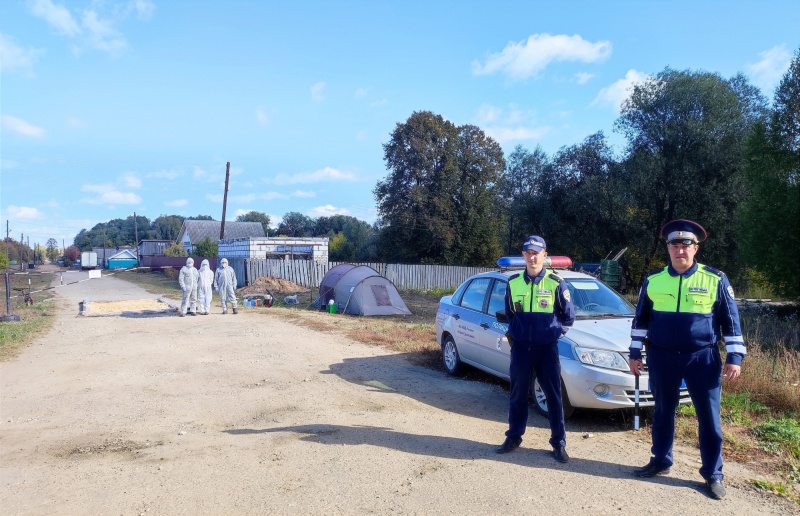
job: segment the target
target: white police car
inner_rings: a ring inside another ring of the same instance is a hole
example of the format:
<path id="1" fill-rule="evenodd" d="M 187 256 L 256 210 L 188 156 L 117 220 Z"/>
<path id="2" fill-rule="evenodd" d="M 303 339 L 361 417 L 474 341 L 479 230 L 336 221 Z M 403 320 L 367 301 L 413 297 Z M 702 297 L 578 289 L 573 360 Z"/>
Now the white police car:
<path id="1" fill-rule="evenodd" d="M 574 326 L 558 342 L 561 366 L 563 404 L 565 417 L 571 415 L 575 408 L 614 409 L 635 407 L 635 378 L 628 365 L 631 324 L 635 309 L 616 292 L 595 277 L 583 273 L 558 269 L 556 274 L 566 281 L 576 310 Z M 472 366 L 504 379 L 509 380 L 510 347 L 505 336 L 509 324 L 498 321 L 496 314 L 505 310 L 504 299 L 509 277 L 520 272 L 525 266 L 522 257 L 506 257 L 498 260 L 499 271 L 475 274 L 460 285 L 452 295 L 441 297 L 436 317 L 436 337 L 442 348 L 443 363 L 449 374 L 456 375 L 462 373 L 465 365 Z M 533 373 L 530 393 L 537 409 L 542 415 L 547 415 L 547 401 Z M 653 406 L 653 400 L 648 387 L 648 378 L 646 374 L 640 377 L 640 406 Z M 547 266 L 571 267 L 570 258 L 553 256 Z M 680 397 L 681 404 L 690 402 L 688 391 L 682 386 Z"/>

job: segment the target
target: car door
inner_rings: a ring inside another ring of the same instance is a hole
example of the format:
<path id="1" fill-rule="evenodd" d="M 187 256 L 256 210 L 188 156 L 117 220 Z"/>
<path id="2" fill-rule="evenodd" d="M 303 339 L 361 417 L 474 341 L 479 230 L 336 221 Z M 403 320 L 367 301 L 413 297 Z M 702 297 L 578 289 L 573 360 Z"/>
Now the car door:
<path id="1" fill-rule="evenodd" d="M 484 328 L 480 325 L 485 322 L 485 315 L 484 310 L 485 302 L 491 283 L 491 277 L 474 278 L 466 287 L 463 294 L 457 304 L 458 308 L 452 316 L 455 320 L 453 325 L 455 341 L 462 360 L 468 363 L 481 363 L 482 347 L 481 341 Z"/>
<path id="2" fill-rule="evenodd" d="M 485 319 L 481 326 L 483 330 L 481 343 L 482 349 L 482 360 L 486 367 L 503 377 L 508 377 L 510 360 L 510 348 L 505 335 L 509 325 L 497 321 L 495 315 L 497 311 L 505 310 L 505 296 L 508 284 L 505 280 L 495 279 L 492 284 L 485 314 Z"/>

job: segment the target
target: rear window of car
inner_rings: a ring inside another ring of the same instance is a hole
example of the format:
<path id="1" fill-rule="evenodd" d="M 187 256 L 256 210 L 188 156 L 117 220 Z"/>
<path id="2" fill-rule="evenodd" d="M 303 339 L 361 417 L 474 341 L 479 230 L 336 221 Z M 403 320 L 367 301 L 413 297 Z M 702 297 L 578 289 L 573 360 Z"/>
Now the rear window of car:
<path id="1" fill-rule="evenodd" d="M 483 310 L 484 301 L 486 297 L 486 293 L 489 287 L 491 280 L 490 278 L 479 278 L 471 281 L 465 290 L 459 304 L 464 308 L 467 308 L 479 311 Z"/>

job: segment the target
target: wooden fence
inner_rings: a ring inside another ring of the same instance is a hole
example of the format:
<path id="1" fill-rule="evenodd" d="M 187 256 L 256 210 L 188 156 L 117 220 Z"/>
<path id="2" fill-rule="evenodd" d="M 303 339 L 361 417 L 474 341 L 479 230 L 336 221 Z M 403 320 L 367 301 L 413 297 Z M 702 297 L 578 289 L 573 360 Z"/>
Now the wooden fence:
<path id="1" fill-rule="evenodd" d="M 376 270 L 379 274 L 392 282 L 398 289 L 413 290 L 451 289 L 456 287 L 470 276 L 477 273 L 495 270 L 495 268 L 396 264 L 374 263 L 352 263 L 356 265 L 366 265 Z M 236 272 L 239 285 L 251 285 L 258 277 L 270 277 L 284 279 L 310 289 L 318 288 L 327 272 L 332 268 L 344 262 L 317 263 L 313 261 L 297 260 L 244 259 L 234 258 L 229 261 Z"/>

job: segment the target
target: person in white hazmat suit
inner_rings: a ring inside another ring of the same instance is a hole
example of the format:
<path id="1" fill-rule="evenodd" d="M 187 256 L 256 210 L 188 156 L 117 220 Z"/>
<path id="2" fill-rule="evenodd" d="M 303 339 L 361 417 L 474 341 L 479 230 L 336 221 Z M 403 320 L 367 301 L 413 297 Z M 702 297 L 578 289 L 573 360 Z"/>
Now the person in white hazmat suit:
<path id="1" fill-rule="evenodd" d="M 212 300 L 212 291 L 214 279 L 214 274 L 211 270 L 207 259 L 204 259 L 201 264 L 198 281 L 198 301 L 200 314 L 204 315 L 208 315 Z"/>
<path id="2" fill-rule="evenodd" d="M 224 257 L 220 263 L 220 267 L 217 268 L 214 279 L 214 290 L 219 292 L 223 315 L 227 313 L 227 301 L 231 304 L 233 313 L 237 315 L 237 300 L 235 295 L 235 291 L 237 284 L 236 276 L 234 270 L 228 266 L 228 260 Z"/>
<path id="3" fill-rule="evenodd" d="M 190 256 L 186 261 L 186 265 L 182 267 L 179 274 L 178 281 L 182 291 L 181 309 L 180 316 L 183 317 L 188 313 L 193 316 L 197 313 L 197 300 L 198 272 L 194 265 L 194 261 Z"/>

